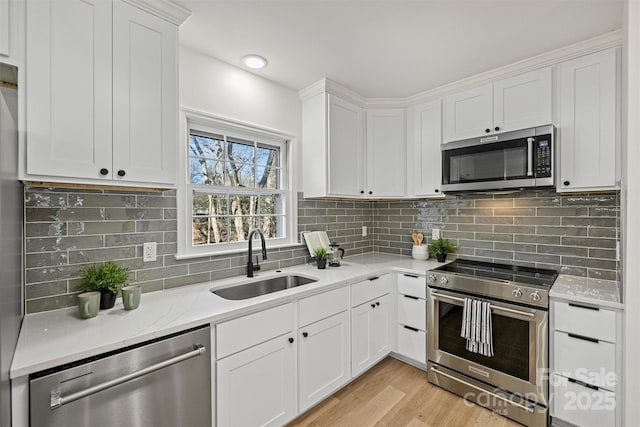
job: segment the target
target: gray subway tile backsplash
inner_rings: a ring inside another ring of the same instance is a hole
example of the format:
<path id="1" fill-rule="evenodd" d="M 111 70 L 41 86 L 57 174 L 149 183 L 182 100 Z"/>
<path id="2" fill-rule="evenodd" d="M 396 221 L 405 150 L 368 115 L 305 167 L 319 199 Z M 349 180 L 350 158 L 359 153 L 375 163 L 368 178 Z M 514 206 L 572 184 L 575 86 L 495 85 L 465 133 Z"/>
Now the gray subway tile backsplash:
<path id="1" fill-rule="evenodd" d="M 372 251 L 410 256 L 412 243 L 410 235 L 413 231 L 422 232 L 429 243 L 432 228 L 441 228 L 443 236 L 459 244 L 458 256 L 486 261 L 505 262 L 556 269 L 565 274 L 615 280 L 619 269 L 615 250 L 616 238 L 619 234 L 620 210 L 618 193 L 571 195 L 561 195 L 551 191 L 525 191 L 507 195 L 466 194 L 431 200 L 375 201 L 308 200 L 298 195 L 298 232 L 326 230 L 331 240 L 339 242 L 349 256 Z M 25 192 L 25 281 L 26 311 L 30 313 L 57 309 L 74 305 L 82 268 L 94 262 L 112 260 L 133 270 L 131 280 L 142 285 L 144 293 L 241 275 L 246 271 L 246 254 L 222 255 L 176 261 L 177 222 L 176 190 L 159 193 L 142 191 L 44 189 L 26 187 Z M 259 262 L 264 270 L 282 268 L 309 262 L 309 253 L 301 241 L 298 246 L 269 250 L 269 260 Z M 146 241 L 156 241 L 158 258 L 155 262 L 142 262 L 142 243 Z M 362 238 L 362 226 L 368 226 L 368 235 Z"/>

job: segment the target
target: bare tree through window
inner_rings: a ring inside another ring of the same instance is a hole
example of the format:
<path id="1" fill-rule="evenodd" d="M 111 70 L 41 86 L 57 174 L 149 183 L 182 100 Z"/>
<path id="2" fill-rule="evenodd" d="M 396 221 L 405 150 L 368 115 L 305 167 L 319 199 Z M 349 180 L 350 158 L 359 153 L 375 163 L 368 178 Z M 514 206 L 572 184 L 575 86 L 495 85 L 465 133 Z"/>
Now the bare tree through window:
<path id="1" fill-rule="evenodd" d="M 281 147 L 259 142 L 219 135 L 191 131 L 189 138 L 189 173 L 190 183 L 194 186 L 192 244 L 197 245 L 245 241 L 252 228 L 260 227 L 266 238 L 275 238 L 282 237 L 284 216 L 283 204 L 285 199 L 280 184 L 281 174 Z"/>

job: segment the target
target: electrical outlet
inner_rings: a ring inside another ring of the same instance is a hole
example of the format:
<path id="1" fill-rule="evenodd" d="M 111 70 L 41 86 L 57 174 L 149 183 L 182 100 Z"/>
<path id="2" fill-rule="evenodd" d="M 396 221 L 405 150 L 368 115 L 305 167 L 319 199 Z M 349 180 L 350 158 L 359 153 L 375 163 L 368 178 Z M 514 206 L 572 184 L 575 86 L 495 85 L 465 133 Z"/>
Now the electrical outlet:
<path id="1" fill-rule="evenodd" d="M 362 226 L 362 237 L 366 237 L 367 235 L 367 226 Z"/>
<path id="2" fill-rule="evenodd" d="M 439 239 L 441 236 L 440 231 L 441 230 L 437 228 L 433 228 L 432 231 L 432 239 Z"/>
<path id="3" fill-rule="evenodd" d="M 143 244 L 143 262 L 151 262 L 156 261 L 157 255 L 157 243 L 155 242 L 148 242 Z"/>

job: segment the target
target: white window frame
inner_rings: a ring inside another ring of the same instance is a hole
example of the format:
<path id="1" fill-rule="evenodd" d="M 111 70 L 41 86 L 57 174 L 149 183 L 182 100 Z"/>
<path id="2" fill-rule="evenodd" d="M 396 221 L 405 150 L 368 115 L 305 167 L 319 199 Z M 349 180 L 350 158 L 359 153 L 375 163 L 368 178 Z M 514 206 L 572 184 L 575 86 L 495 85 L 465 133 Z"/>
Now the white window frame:
<path id="1" fill-rule="evenodd" d="M 192 238 L 192 228 L 193 188 L 189 181 L 188 154 L 190 129 L 193 127 L 204 132 L 216 134 L 223 133 L 248 139 L 256 139 L 262 142 L 279 146 L 283 152 L 281 168 L 281 183 L 282 189 L 273 191 L 284 195 L 286 201 L 284 209 L 285 223 L 283 229 L 285 236 L 280 238 L 267 239 L 267 249 L 294 246 L 298 246 L 297 237 L 297 194 L 295 186 L 294 159 L 296 155 L 296 139 L 294 135 L 241 122 L 181 107 L 180 116 L 180 139 L 177 196 L 177 213 L 178 231 L 176 259 L 182 259 L 247 252 L 248 241 L 234 242 L 206 245 L 193 245 Z M 253 195 L 258 193 L 239 188 L 237 192 L 232 189 L 232 193 L 248 192 Z"/>

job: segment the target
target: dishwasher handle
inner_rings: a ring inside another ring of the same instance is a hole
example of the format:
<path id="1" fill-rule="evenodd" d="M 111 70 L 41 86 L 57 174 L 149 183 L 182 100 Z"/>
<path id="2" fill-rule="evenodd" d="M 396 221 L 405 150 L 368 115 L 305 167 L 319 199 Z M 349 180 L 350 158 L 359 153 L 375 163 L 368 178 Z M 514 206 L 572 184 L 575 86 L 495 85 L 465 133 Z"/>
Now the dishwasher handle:
<path id="1" fill-rule="evenodd" d="M 200 344 L 194 344 L 195 349 L 191 351 L 136 371 L 118 378 L 113 379 L 65 396 L 62 396 L 59 390 L 52 391 L 50 397 L 50 406 L 51 410 L 59 408 L 64 405 L 105 390 L 159 370 L 169 366 L 192 358 L 206 353 L 206 347 Z"/>

